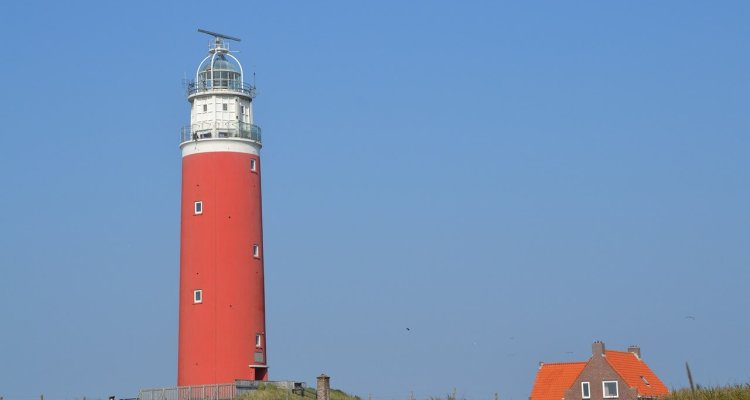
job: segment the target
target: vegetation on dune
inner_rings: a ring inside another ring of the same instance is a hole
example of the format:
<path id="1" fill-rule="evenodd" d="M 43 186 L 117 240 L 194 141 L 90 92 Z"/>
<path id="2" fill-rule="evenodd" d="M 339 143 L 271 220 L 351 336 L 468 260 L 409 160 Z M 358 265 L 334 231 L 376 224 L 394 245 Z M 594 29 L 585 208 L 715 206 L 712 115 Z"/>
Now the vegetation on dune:
<path id="1" fill-rule="evenodd" d="M 315 388 L 309 388 L 304 391 L 304 396 L 298 393 L 294 393 L 290 390 L 281 388 L 271 385 L 261 385 L 258 389 L 238 397 L 238 400 L 293 400 L 316 399 L 316 393 Z M 337 389 L 331 389 L 330 395 L 331 400 L 361 400 L 358 396 L 354 396 Z"/>
<path id="2" fill-rule="evenodd" d="M 682 389 L 674 391 L 661 400 L 750 400 L 750 384 L 745 384 L 743 385 L 738 385 L 721 387 L 707 388 L 702 388 L 692 391 L 689 389 Z"/>
<path id="3" fill-rule="evenodd" d="M 693 391 L 686 389 L 674 390 L 668 396 L 660 398 L 659 400 L 750 400 L 750 384 L 708 388 L 700 388 Z M 271 385 L 262 385 L 258 389 L 240 396 L 237 400 L 316 400 L 315 388 L 309 388 L 305 390 L 304 395 Z M 340 390 L 335 389 L 331 389 L 331 400 L 362 400 L 360 397 L 348 394 Z M 455 391 L 443 398 L 439 397 L 429 397 L 430 400 L 458 400 Z M 413 399 L 413 394 L 408 398 Z"/>

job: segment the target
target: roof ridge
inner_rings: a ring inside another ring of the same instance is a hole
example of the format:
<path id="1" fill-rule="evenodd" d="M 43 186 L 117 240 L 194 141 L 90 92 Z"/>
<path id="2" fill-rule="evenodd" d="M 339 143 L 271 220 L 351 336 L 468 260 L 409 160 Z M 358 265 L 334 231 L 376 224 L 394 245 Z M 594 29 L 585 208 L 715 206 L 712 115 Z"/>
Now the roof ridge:
<path id="1" fill-rule="evenodd" d="M 574 362 L 542 362 L 542 365 L 557 365 L 576 364 L 587 364 L 587 361 L 576 361 Z"/>

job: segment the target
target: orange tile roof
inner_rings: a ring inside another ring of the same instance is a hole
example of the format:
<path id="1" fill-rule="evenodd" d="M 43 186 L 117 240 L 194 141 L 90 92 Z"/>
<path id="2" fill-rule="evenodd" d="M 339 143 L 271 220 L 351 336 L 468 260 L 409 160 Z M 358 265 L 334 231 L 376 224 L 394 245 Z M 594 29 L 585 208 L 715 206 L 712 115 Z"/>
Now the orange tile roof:
<path id="1" fill-rule="evenodd" d="M 564 397 L 564 392 L 571 387 L 586 365 L 586 362 L 574 362 L 570 363 L 556 363 L 542 364 L 538 371 L 531 394 L 531 400 L 560 400 Z"/>
<path id="2" fill-rule="evenodd" d="M 644 361 L 635 356 L 635 354 L 628 352 L 614 351 L 606 350 L 606 359 L 613 368 L 618 372 L 629 387 L 637 387 L 639 396 L 663 396 L 668 394 L 669 390 Z M 646 378 L 647 384 L 642 378 Z"/>

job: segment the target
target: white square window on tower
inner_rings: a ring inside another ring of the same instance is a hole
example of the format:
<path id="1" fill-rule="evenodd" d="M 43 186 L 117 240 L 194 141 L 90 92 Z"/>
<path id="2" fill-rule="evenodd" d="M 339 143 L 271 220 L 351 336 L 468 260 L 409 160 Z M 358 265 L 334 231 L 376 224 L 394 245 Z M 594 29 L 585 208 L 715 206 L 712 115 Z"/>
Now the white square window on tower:
<path id="1" fill-rule="evenodd" d="M 256 172 L 257 170 L 257 163 L 256 159 L 250 159 L 250 169 L 252 172 Z"/>
<path id="2" fill-rule="evenodd" d="M 253 250 L 253 257 L 258 258 L 259 258 L 260 254 L 259 244 L 254 244 L 253 247 L 252 252 Z"/>
<path id="3" fill-rule="evenodd" d="M 193 297 L 193 303 L 196 304 L 202 303 L 203 298 L 202 297 L 202 290 L 200 289 L 196 289 L 198 290 L 194 290 Z"/>
<path id="4" fill-rule="evenodd" d="M 203 208 L 202 201 L 196 201 L 194 204 L 194 215 L 199 215 L 203 213 Z"/>
<path id="5" fill-rule="evenodd" d="M 256 348 L 261 348 L 262 346 L 262 335 L 260 334 L 256 334 Z"/>

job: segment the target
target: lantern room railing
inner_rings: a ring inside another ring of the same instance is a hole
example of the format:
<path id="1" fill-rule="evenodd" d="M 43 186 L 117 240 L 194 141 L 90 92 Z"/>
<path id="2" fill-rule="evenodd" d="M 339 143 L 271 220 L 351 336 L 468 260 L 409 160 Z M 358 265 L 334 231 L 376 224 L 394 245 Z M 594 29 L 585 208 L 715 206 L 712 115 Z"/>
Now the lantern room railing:
<path id="1" fill-rule="evenodd" d="M 233 79 L 207 79 L 196 82 L 197 81 L 187 81 L 187 95 L 190 96 L 203 92 L 216 91 L 239 92 L 251 98 L 255 98 L 255 86 Z"/>
<path id="2" fill-rule="evenodd" d="M 240 122 L 229 122 L 210 126 L 200 125 L 184 126 L 181 130 L 181 143 L 189 141 L 206 139 L 227 138 L 247 139 L 260 144 L 261 142 L 261 128 L 256 125 Z"/>

